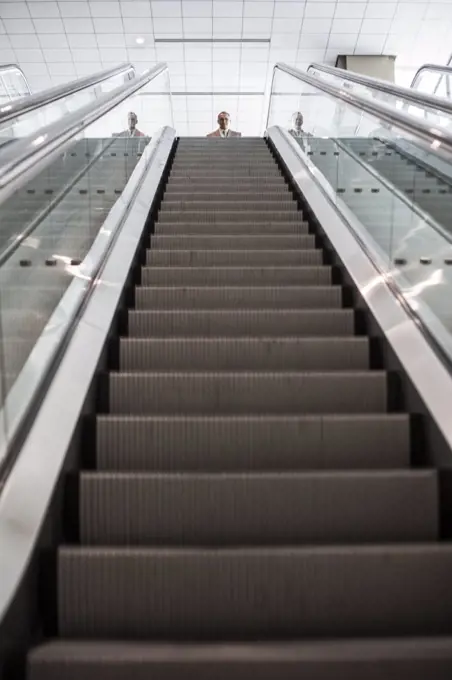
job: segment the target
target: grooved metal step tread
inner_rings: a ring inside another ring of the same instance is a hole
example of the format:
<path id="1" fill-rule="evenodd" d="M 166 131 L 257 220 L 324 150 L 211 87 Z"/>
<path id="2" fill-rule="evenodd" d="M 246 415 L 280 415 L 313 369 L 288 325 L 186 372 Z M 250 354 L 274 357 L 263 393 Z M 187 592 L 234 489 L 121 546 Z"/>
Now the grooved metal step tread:
<path id="1" fill-rule="evenodd" d="M 196 221 L 186 222 L 182 220 L 179 222 L 160 221 L 156 223 L 154 228 L 156 235 L 171 235 L 175 234 L 186 236 L 202 235 L 207 236 L 235 235 L 248 237 L 253 236 L 260 236 L 281 234 L 283 236 L 300 235 L 308 235 L 310 228 L 308 223 L 303 221 L 301 217 L 299 221 L 295 221 L 293 214 L 292 219 L 287 221 L 269 219 L 268 221 L 251 221 L 247 222 L 235 220 L 225 221 L 219 219 L 217 222 L 210 221 Z M 245 217 L 243 213 L 239 213 L 241 218 Z"/>
<path id="2" fill-rule="evenodd" d="M 260 191 L 267 189 L 276 190 L 280 190 L 284 189 L 288 191 L 289 187 L 283 176 L 274 176 L 268 177 L 264 176 L 246 177 L 237 178 L 232 176 L 228 178 L 219 178 L 211 175 L 207 178 L 193 177 L 171 177 L 171 178 L 166 188 L 176 191 L 185 191 L 192 189 L 205 192 L 214 191 L 216 192 L 227 187 L 228 192 L 233 191 L 241 195 L 246 195 L 249 190 Z"/>
<path id="3" fill-rule="evenodd" d="M 452 636 L 432 636 L 428 637 L 328 639 L 252 642 L 204 643 L 177 642 L 145 642 L 73 640 L 47 642 L 29 653 L 28 680 L 97 680 L 102 677 L 118 680 L 129 680 L 132 674 L 135 680 L 148 680 L 152 677 L 164 680 L 248 680 L 252 676 L 259 680 L 337 680 L 341 677 L 345 680 L 448 680 L 452 673 Z"/>
<path id="4" fill-rule="evenodd" d="M 350 472 L 227 473 L 111 473 L 85 472 L 80 475 L 80 535 L 82 545 L 113 546 L 131 545 L 218 546 L 349 544 L 356 543 L 434 541 L 438 536 L 438 493 L 437 474 L 433 471 L 382 471 Z"/>
<path id="5" fill-rule="evenodd" d="M 75 638 L 112 639 L 187 638 L 243 639 L 249 636 L 269 639 L 280 636 L 365 637 L 376 635 L 399 636 L 430 634 L 450 634 L 452 626 L 452 544 L 418 543 L 414 545 L 392 545 L 352 546 L 206 549 L 63 547 L 58 552 L 59 630 L 63 636 Z"/>
<path id="6" fill-rule="evenodd" d="M 140 286 L 135 288 L 135 309 L 140 310 L 188 310 L 192 311 L 206 309 L 216 310 L 273 309 L 277 310 L 288 309 L 338 309 L 342 307 L 342 287 L 332 285 L 324 286 L 271 286 L 251 287 L 237 286 L 229 287 L 187 286 L 181 287 L 171 286 L 167 287 L 161 286 L 148 287 Z"/>
<path id="7" fill-rule="evenodd" d="M 275 251 L 269 250 L 182 250 L 170 249 L 166 250 L 153 248 L 146 252 L 146 264 L 150 266 L 154 265 L 159 266 L 224 266 L 237 265 L 260 266 L 284 266 L 297 265 L 301 266 L 314 265 L 321 265 L 323 261 L 323 253 L 320 249 L 304 250 L 279 250 Z"/>
<path id="8" fill-rule="evenodd" d="M 408 468 L 410 461 L 410 418 L 407 414 L 301 415 L 266 415 L 260 416 L 110 416 L 97 416 L 96 432 L 97 469 L 125 471 L 195 471 L 308 470 L 371 470 Z"/>
<path id="9" fill-rule="evenodd" d="M 177 370 L 277 370 L 281 371 L 302 370 L 364 370 L 369 368 L 369 341 L 366 337 L 334 338 L 212 338 L 142 339 L 120 338 L 120 370 L 128 371 Z"/>
<path id="10" fill-rule="evenodd" d="M 303 222 L 303 213 L 299 211 L 267 210 L 251 210 L 247 211 L 241 210 L 226 210 L 213 212 L 205 211 L 180 211 L 178 212 L 166 211 L 162 209 L 159 213 L 158 218 L 158 223 L 163 224 L 175 222 L 190 223 L 211 223 L 215 224 L 230 223 L 234 224 L 249 223 L 260 223 L 264 226 L 267 224 L 274 222 L 284 226 L 284 223 L 294 223 Z"/>
<path id="11" fill-rule="evenodd" d="M 297 202 L 289 197 L 287 200 L 251 200 L 248 196 L 247 200 L 242 201 L 236 196 L 233 202 L 224 200 L 210 201 L 208 202 L 195 199 L 188 201 L 169 200 L 165 198 L 162 204 L 160 215 L 164 212 L 182 212 L 186 211 L 190 212 L 197 211 L 205 212 L 214 211 L 222 212 L 220 211 L 230 212 L 232 207 L 234 211 L 261 211 L 266 210 L 284 212 L 298 212 L 298 207 Z"/>
<path id="12" fill-rule="evenodd" d="M 218 251 L 229 250 L 269 250 L 273 252 L 277 250 L 314 249 L 316 244 L 315 236 L 311 234 L 296 234 L 288 235 L 284 234 L 272 235 L 258 233 L 247 235 L 237 233 L 232 235 L 200 234 L 189 235 L 185 234 L 172 235 L 167 233 L 159 233 L 151 236 L 150 241 L 152 249 L 185 249 Z"/>
<path id="13" fill-rule="evenodd" d="M 325 265 L 315 266 L 274 267 L 268 266 L 257 267 L 247 266 L 208 266 L 200 267 L 196 266 L 188 267 L 179 266 L 163 267 L 154 266 L 142 267 L 141 272 L 141 284 L 147 286 L 158 285 L 204 285 L 208 286 L 239 285 L 269 286 L 286 284 L 291 285 L 328 285 L 332 280 L 332 274 L 331 267 Z"/>
<path id="14" fill-rule="evenodd" d="M 384 371 L 260 372 L 161 372 L 110 373 L 109 378 L 109 409 L 112 414 L 163 414 L 180 413 L 185 414 L 294 413 L 318 414 L 323 413 L 366 413 L 385 412 L 387 408 L 387 375 Z"/>
<path id="15" fill-rule="evenodd" d="M 272 309 L 250 310 L 210 310 L 128 311 L 128 334 L 133 337 L 162 337 L 175 336 L 190 337 L 203 336 L 207 337 L 224 336 L 286 336 L 346 336 L 354 334 L 355 314 L 352 309 L 336 309 L 280 310 Z"/>
<path id="16" fill-rule="evenodd" d="M 267 190 L 263 189 L 259 190 L 254 188 L 242 193 L 216 190 L 217 191 L 206 192 L 202 187 L 198 190 L 185 191 L 181 190 L 170 183 L 167 187 L 164 195 L 165 201 L 204 201 L 208 206 L 211 202 L 220 201 L 237 201 L 244 197 L 248 200 L 256 201 L 260 199 L 272 201 L 290 201 L 294 199 L 287 186 L 283 186 L 277 190 L 273 188 Z"/>

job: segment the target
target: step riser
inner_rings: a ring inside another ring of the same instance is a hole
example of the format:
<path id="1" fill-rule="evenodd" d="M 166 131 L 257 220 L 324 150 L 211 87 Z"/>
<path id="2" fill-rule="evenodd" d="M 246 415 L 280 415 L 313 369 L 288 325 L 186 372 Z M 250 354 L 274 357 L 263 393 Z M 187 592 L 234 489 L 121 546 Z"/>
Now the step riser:
<path id="1" fill-rule="evenodd" d="M 274 221 L 279 223 L 282 228 L 288 223 L 292 223 L 303 222 L 303 213 L 295 211 L 280 211 L 276 210 L 260 211 L 255 210 L 243 211 L 236 211 L 226 210 L 213 212 L 205 211 L 178 211 L 174 212 L 162 210 L 159 214 L 158 219 L 158 224 L 164 225 L 170 223 L 199 224 L 199 223 L 214 224 L 230 223 L 234 224 L 241 223 L 259 223 L 263 226 Z"/>
<path id="2" fill-rule="evenodd" d="M 210 222 L 195 222 L 173 223 L 167 223 L 157 222 L 155 225 L 155 231 L 156 235 L 166 235 L 179 234 L 185 236 L 205 235 L 210 237 L 224 235 L 269 236 L 279 234 L 289 236 L 301 236 L 309 234 L 309 225 L 305 222 L 281 222 L 277 223 L 251 222 L 244 222 L 232 221 L 227 223 L 223 222 L 212 223 Z"/>
<path id="3" fill-rule="evenodd" d="M 437 537 L 437 486 L 435 473 L 373 473 L 250 474 L 209 475 L 205 474 L 148 475 L 82 474 L 80 488 L 80 524 L 82 545 L 169 545 L 192 546 L 283 545 L 299 545 L 386 542 L 434 541 Z"/>
<path id="4" fill-rule="evenodd" d="M 275 236 L 258 234 L 247 236 L 237 234 L 233 236 L 202 235 L 192 236 L 184 235 L 174 236 L 163 234 L 156 234 L 151 236 L 150 243 L 153 250 L 160 249 L 168 249 L 211 250 L 219 251 L 230 250 L 266 250 L 270 251 L 292 249 L 300 249 L 310 250 L 315 248 L 315 235 L 281 235 Z"/>
<path id="5" fill-rule="evenodd" d="M 129 312 L 128 321 L 128 332 L 131 337 L 195 337 L 199 336 L 210 337 L 221 336 L 230 337 L 253 336 L 316 336 L 339 337 L 352 335 L 354 331 L 354 314 L 353 310 L 261 311 L 209 311 Z"/>
<path id="6" fill-rule="evenodd" d="M 109 406 L 111 414 L 190 414 L 303 413 L 310 414 L 347 413 L 384 413 L 387 407 L 387 389 L 386 375 L 380 372 L 318 373 L 285 373 L 263 374 L 213 373 L 143 373 L 111 374 L 109 378 Z"/>
<path id="7" fill-rule="evenodd" d="M 293 285 L 327 285 L 331 283 L 331 270 L 328 266 L 312 267 L 282 267 L 278 268 L 266 267 L 257 268 L 249 267 L 148 267 L 142 268 L 141 279 L 142 285 L 147 286 L 159 285 L 168 286 L 221 286 L 225 285 L 254 286 Z"/>
<path id="8" fill-rule="evenodd" d="M 62 635 L 77 638 L 145 639 L 158 636 L 208 638 L 236 640 L 247 636 L 274 637 L 281 635 L 296 637 L 362 637 L 376 635 L 414 635 L 429 631 L 436 634 L 452 632 L 452 550 L 450 546 L 430 547 L 422 545 L 416 547 L 268 549 L 216 551 L 206 550 L 93 550 L 61 549 L 59 555 L 58 573 L 59 591 L 59 630 Z"/>
<path id="9" fill-rule="evenodd" d="M 276 310 L 283 309 L 338 309 L 342 307 L 342 291 L 340 287 L 326 286 L 328 287 L 272 287 L 248 288 L 240 287 L 224 288 L 192 287 L 156 287 L 152 288 L 138 287 L 135 292 L 135 306 L 137 310 L 209 310 L 272 309 Z"/>
<path id="10" fill-rule="evenodd" d="M 162 205 L 161 213 L 178 213 L 198 211 L 205 212 L 213 211 L 217 212 L 224 211 L 227 213 L 231 211 L 231 206 L 234 211 L 266 210 L 295 213 L 299 210 L 297 204 L 294 200 L 280 201 L 267 201 L 259 200 L 255 201 L 249 200 L 243 201 L 237 200 L 237 195 L 234 201 L 213 201 L 207 202 L 194 200 L 185 202 L 181 201 L 172 201 L 165 199 Z"/>
<path id="11" fill-rule="evenodd" d="M 273 417 L 266 415 L 262 417 L 244 417 L 180 418 L 174 417 L 148 418 L 100 417 L 97 423 L 97 469 L 102 470 L 134 471 L 139 470 L 181 472 L 202 470 L 206 472 L 268 470 L 305 470 L 402 469 L 408 467 L 410 459 L 410 428 L 408 416 L 402 415 L 360 416 L 327 416 Z"/>
<path id="12" fill-rule="evenodd" d="M 208 341 L 199 339 L 193 340 L 168 340 L 142 341 L 122 339 L 120 347 L 120 371 L 181 370 L 362 370 L 369 368 L 369 353 L 368 340 L 364 338 L 342 339 L 331 339 L 317 338 L 313 340 L 222 340 Z"/>
<path id="13" fill-rule="evenodd" d="M 164 250 L 152 249 L 147 251 L 146 261 L 148 266 L 176 266 L 180 267 L 219 266 L 289 266 L 293 265 L 304 266 L 322 265 L 323 255 L 321 250 L 277 251 L 229 251 Z"/>

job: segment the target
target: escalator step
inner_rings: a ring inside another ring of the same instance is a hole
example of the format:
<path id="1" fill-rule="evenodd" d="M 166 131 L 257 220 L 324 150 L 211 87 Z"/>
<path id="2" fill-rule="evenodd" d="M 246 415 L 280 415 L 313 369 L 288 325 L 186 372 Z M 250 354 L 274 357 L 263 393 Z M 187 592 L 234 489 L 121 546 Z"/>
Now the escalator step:
<path id="1" fill-rule="evenodd" d="M 323 414 L 332 413 L 381 413 L 387 410 L 387 377 L 385 372 L 373 371 L 349 371 L 311 372 L 236 372 L 184 372 L 112 373 L 109 377 L 109 406 L 111 414 L 192 414 L 289 413 Z"/>
<path id="2" fill-rule="evenodd" d="M 105 471 L 200 471 L 305 470 L 400 469 L 408 467 L 410 456 L 410 423 L 409 416 L 396 414 L 318 416 L 320 415 L 208 416 L 152 416 L 100 416 L 97 420 L 97 469 Z"/>
<path id="3" fill-rule="evenodd" d="M 211 215 L 218 218 L 217 222 L 204 220 L 200 221 L 193 220 L 189 221 L 181 220 L 180 222 L 160 221 L 155 224 L 155 235 L 173 235 L 177 234 L 182 236 L 201 235 L 213 237 L 222 235 L 255 236 L 267 236 L 280 234 L 284 236 L 299 235 L 309 235 L 309 223 L 295 219 L 297 215 L 287 214 L 291 219 L 280 221 L 270 219 L 262 222 L 256 221 L 242 222 L 234 221 L 230 212 L 230 221 L 224 221 L 224 214 Z M 246 216 L 240 213 L 241 218 Z M 172 214 L 168 216 L 173 218 Z"/>
<path id="4" fill-rule="evenodd" d="M 29 680 L 98 680 L 103 677 L 115 680 L 129 680 L 132 673 L 134 680 L 214 680 L 249 680 L 250 676 L 262 680 L 298 680 L 305 678 L 312 680 L 364 680 L 448 680 L 452 672 L 452 637 L 443 636 L 427 637 L 379 638 L 289 641 L 209 643 L 125 642 L 116 640 L 111 642 L 83 640 L 50 642 L 32 651 L 29 660 Z"/>
<path id="5" fill-rule="evenodd" d="M 288 310 L 265 309 L 259 310 L 207 310 L 135 311 L 128 311 L 128 332 L 131 337 L 162 337 L 175 336 L 190 337 L 203 336 L 207 337 L 224 336 L 240 337 L 244 335 L 278 337 L 282 335 L 291 336 L 345 336 L 354 334 L 355 314 L 352 309 Z"/>
<path id="6" fill-rule="evenodd" d="M 137 310 L 184 310 L 191 311 L 204 309 L 219 310 L 237 310 L 252 309 L 256 310 L 311 309 L 315 310 L 326 309 L 337 309 L 342 307 L 342 289 L 338 286 L 322 286 L 279 286 L 270 287 L 266 286 L 256 287 L 233 286 L 211 287 L 206 286 L 194 287 L 162 287 L 136 287 L 135 292 L 135 304 Z"/>
<path id="7" fill-rule="evenodd" d="M 366 637 L 374 635 L 403 636 L 427 634 L 449 635 L 452 628 L 452 544 L 418 543 L 414 545 L 333 546 L 323 547 L 184 548 L 61 547 L 58 558 L 59 610 L 59 630 L 61 635 L 74 638 L 145 640 L 154 637 L 228 640 L 285 637 Z"/>
<path id="8" fill-rule="evenodd" d="M 161 213 L 189 212 L 196 211 L 206 212 L 213 211 L 224 211 L 227 213 L 231 211 L 231 206 L 234 211 L 261 211 L 265 210 L 272 211 L 288 212 L 293 213 L 298 211 L 297 203 L 289 196 L 287 200 L 260 200 L 258 199 L 254 201 L 250 199 L 241 201 L 236 195 L 232 205 L 230 200 L 205 201 L 194 199 L 187 201 L 181 201 L 165 199 L 162 205 Z"/>
<path id="9" fill-rule="evenodd" d="M 266 286 L 281 285 L 327 285 L 331 283 L 331 267 L 323 266 L 313 266 L 273 267 L 269 266 L 255 267 L 250 266 L 194 267 L 175 266 L 171 267 L 142 267 L 141 278 L 142 285 L 149 286 L 157 285 L 192 286 L 221 286 L 226 285 L 257 286 L 262 285 Z"/>
<path id="10" fill-rule="evenodd" d="M 158 266 L 231 266 L 286 266 L 297 265 L 301 266 L 314 265 L 321 265 L 323 260 L 323 253 L 320 249 L 314 250 L 303 249 L 297 250 L 244 250 L 177 250 L 149 249 L 146 255 L 146 264 Z"/>
<path id="11" fill-rule="evenodd" d="M 164 233 L 155 234 L 151 236 L 151 246 L 153 250 L 160 249 L 174 249 L 183 250 L 187 249 L 216 251 L 231 250 L 267 250 L 271 251 L 291 249 L 305 249 L 310 250 L 315 248 L 315 236 L 308 234 L 288 234 L 268 235 L 256 233 L 249 235 L 245 235 L 238 233 L 231 235 L 204 234 L 192 235 L 183 234 L 175 235 L 168 234 L 166 228 Z"/>
<path id="12" fill-rule="evenodd" d="M 270 339 L 258 338 L 168 339 L 139 339 L 121 338 L 120 343 L 120 371 L 190 370 L 288 370 L 364 370 L 369 368 L 369 341 L 366 337 L 334 338 L 275 338 Z"/>
<path id="13" fill-rule="evenodd" d="M 438 534 L 438 500 L 436 471 L 309 472 L 291 473 L 175 473 L 171 474 L 131 473 L 82 473 L 80 481 L 80 532 L 82 544 L 102 546 L 145 545 L 185 546 L 292 545 L 304 545 L 352 543 L 434 541 Z"/>
<path id="14" fill-rule="evenodd" d="M 231 223 L 234 225 L 238 225 L 246 223 L 259 223 L 264 231 L 266 225 L 273 222 L 277 223 L 283 228 L 288 223 L 294 223 L 303 222 L 303 213 L 299 211 L 267 210 L 261 210 L 237 211 L 228 209 L 211 212 L 208 210 L 202 211 L 198 210 L 173 212 L 162 209 L 159 214 L 158 221 L 161 225 L 174 222 L 177 223 L 195 224 L 202 223 L 213 224 L 216 226 L 223 223 Z M 242 231 L 246 231 L 242 226 Z"/>

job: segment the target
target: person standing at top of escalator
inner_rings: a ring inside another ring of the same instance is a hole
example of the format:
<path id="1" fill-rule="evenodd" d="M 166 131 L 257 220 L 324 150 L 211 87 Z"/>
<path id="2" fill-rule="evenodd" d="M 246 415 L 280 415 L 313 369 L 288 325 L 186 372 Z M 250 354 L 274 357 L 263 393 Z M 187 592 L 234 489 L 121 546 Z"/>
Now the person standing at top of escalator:
<path id="1" fill-rule="evenodd" d="M 216 131 L 212 132 L 207 135 L 208 138 L 220 137 L 221 138 L 237 138 L 241 137 L 241 133 L 230 130 L 230 114 L 224 111 L 219 114 L 217 120 L 219 127 Z"/>
<path id="2" fill-rule="evenodd" d="M 143 137 L 146 135 L 140 131 L 137 127 L 138 119 L 137 114 L 133 112 L 128 112 L 128 129 L 114 136 L 123 137 Z"/>

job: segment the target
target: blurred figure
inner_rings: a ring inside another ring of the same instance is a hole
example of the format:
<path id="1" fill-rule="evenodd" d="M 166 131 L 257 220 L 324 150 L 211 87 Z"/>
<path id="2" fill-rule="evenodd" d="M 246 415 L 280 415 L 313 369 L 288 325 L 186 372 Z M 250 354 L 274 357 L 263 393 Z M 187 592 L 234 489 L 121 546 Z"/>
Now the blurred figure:
<path id="1" fill-rule="evenodd" d="M 229 126 L 230 124 L 230 113 L 224 112 L 219 113 L 217 121 L 219 126 L 217 130 L 207 135 L 210 138 L 214 137 L 229 138 L 236 138 L 241 137 L 241 133 L 230 130 Z"/>
<path id="2" fill-rule="evenodd" d="M 140 131 L 137 127 L 138 119 L 137 114 L 133 112 L 128 112 L 128 129 L 114 136 L 123 137 L 145 137 L 144 133 Z"/>
<path id="3" fill-rule="evenodd" d="M 290 130 L 290 134 L 295 137 L 304 137 L 308 135 L 303 129 L 304 118 L 301 112 L 295 112 L 292 117 L 292 129 Z"/>

